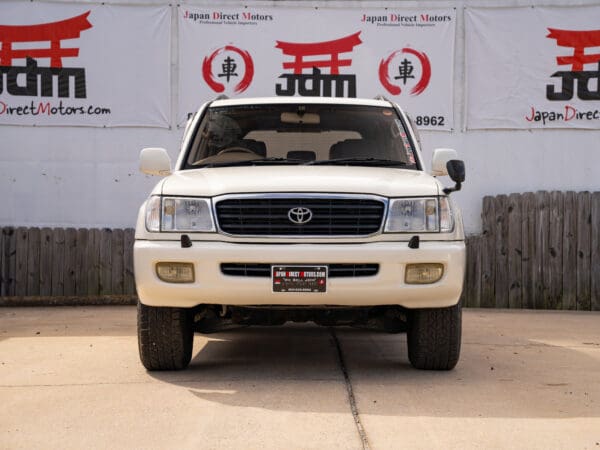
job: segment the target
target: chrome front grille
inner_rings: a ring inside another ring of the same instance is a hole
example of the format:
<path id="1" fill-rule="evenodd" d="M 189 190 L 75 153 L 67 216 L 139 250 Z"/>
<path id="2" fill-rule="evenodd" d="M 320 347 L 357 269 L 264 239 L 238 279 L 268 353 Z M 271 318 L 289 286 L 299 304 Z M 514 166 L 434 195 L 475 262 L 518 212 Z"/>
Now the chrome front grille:
<path id="1" fill-rule="evenodd" d="M 215 205 L 216 216 L 220 230 L 227 234 L 249 236 L 364 236 L 373 234 L 380 231 L 385 214 L 386 206 L 385 200 L 368 196 L 322 196 L 303 196 L 291 195 L 287 197 L 282 194 L 271 197 L 266 194 L 258 196 L 230 197 L 216 200 Z M 308 209 L 311 214 L 298 214 L 298 210 L 306 213 Z M 304 223 L 297 223 L 305 220 L 310 216 L 309 220 Z"/>

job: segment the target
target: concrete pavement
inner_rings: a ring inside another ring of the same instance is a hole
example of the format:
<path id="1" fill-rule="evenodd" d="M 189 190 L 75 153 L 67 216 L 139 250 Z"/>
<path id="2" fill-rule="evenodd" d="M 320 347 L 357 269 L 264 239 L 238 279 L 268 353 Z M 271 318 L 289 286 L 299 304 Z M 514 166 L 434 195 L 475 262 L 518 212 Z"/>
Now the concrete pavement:
<path id="1" fill-rule="evenodd" d="M 104 307 L 0 308 L 0 448 L 238 448 L 251 449 L 314 448 L 357 449 L 364 448 L 349 404 L 347 388 L 331 330 L 307 324 L 270 328 L 249 328 L 195 338 L 194 357 L 188 371 L 165 373 L 147 373 L 138 361 L 134 307 Z M 465 310 L 464 317 L 463 350 L 459 364 L 452 372 L 423 372 L 412 369 L 407 360 L 405 336 L 347 328 L 336 329 L 356 401 L 358 415 L 371 449 L 423 448 L 563 448 L 600 449 L 600 313 Z"/>

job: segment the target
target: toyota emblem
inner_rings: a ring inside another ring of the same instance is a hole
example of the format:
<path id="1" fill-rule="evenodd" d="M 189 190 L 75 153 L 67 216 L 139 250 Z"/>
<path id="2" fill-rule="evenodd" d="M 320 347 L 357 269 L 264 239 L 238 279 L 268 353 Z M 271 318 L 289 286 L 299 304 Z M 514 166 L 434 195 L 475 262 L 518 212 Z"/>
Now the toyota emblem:
<path id="1" fill-rule="evenodd" d="M 308 223 L 312 218 L 312 212 L 309 208 L 301 207 L 297 207 L 289 210 L 288 213 L 288 217 L 291 222 L 300 225 Z"/>

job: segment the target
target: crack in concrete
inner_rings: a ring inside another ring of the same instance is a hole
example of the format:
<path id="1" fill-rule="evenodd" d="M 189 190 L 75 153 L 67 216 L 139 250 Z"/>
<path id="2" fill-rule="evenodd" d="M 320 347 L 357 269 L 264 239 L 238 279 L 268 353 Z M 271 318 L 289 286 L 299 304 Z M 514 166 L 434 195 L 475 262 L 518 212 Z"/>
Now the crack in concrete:
<path id="1" fill-rule="evenodd" d="M 359 436 L 361 440 L 363 450 L 369 450 L 370 448 L 366 432 L 361 422 L 349 374 L 345 361 L 342 348 L 334 328 L 333 327 L 329 327 L 333 342 L 335 346 L 339 365 L 344 377 L 345 384 L 348 396 L 350 407 Z"/>

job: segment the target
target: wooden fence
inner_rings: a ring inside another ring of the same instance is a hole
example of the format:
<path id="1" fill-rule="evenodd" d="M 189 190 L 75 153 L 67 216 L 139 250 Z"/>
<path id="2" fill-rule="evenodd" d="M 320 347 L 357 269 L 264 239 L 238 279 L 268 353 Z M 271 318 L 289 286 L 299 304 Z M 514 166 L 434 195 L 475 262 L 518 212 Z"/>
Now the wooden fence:
<path id="1" fill-rule="evenodd" d="M 532 193 L 504 195 L 484 198 L 482 210 L 482 234 L 467 238 L 467 270 L 463 301 L 464 305 L 474 307 L 584 310 L 600 310 L 600 192 L 537 192 Z"/>
<path id="2" fill-rule="evenodd" d="M 68 297 L 72 296 L 87 297 L 115 295 L 135 296 L 135 287 L 133 273 L 133 255 L 134 229 L 23 228 L 3 227 L 0 234 L 0 297 Z"/>
<path id="3" fill-rule="evenodd" d="M 467 270 L 462 304 L 471 307 L 589 310 L 600 310 L 600 192 L 537 192 L 484 198 L 482 212 L 482 234 L 467 237 Z M 134 239 L 134 229 L 15 228 L 0 228 L 0 297 L 76 297 L 121 296 L 135 297 L 132 250 Z"/>

